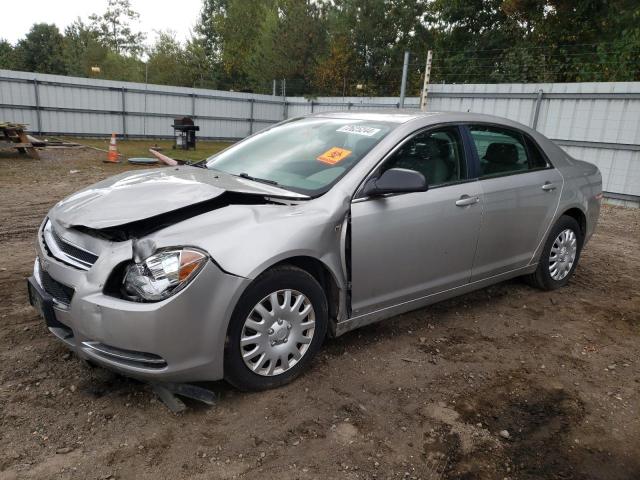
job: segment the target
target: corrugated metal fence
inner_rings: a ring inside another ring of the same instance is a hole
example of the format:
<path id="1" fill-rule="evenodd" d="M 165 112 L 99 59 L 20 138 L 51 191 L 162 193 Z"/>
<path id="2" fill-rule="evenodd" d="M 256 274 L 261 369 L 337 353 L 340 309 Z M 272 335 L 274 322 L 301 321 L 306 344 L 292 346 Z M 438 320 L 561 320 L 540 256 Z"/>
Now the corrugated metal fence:
<path id="1" fill-rule="evenodd" d="M 200 127 L 200 138 L 238 139 L 286 118 L 319 111 L 362 110 L 377 108 L 398 108 L 398 97 L 323 97 L 311 100 L 300 97 L 277 97 L 266 95 L 143 84 L 0 70 L 0 120 L 28 123 L 33 132 L 47 134 L 107 135 L 113 132 L 132 137 L 164 137 L 172 135 L 172 118 L 191 115 Z M 597 164 L 603 173 L 604 188 L 610 197 L 639 202 L 640 198 L 640 82 L 619 83 L 537 84 L 432 85 L 429 95 L 428 109 L 434 111 L 469 111 L 503 116 L 531 126 L 556 142 L 574 156 Z M 406 108 L 418 108 L 418 98 L 408 98 L 405 103 Z"/>
<path id="2" fill-rule="evenodd" d="M 430 110 L 468 111 L 491 114 L 506 117 L 530 126 L 553 140 L 571 155 L 598 165 L 603 175 L 603 187 L 610 198 L 640 203 L 640 82 L 612 83 L 536 84 L 435 85 L 429 106 Z"/>

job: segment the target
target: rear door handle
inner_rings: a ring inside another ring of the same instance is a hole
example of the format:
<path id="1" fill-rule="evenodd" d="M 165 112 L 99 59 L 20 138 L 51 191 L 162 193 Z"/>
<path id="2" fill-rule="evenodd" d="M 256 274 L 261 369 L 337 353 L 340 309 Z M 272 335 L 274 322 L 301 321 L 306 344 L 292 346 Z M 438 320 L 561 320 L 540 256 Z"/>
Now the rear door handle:
<path id="1" fill-rule="evenodd" d="M 545 184 L 540 188 L 545 191 L 551 191 L 556 189 L 556 188 L 555 184 L 549 182 L 545 182 Z"/>
<path id="2" fill-rule="evenodd" d="M 462 207 L 469 206 L 475 204 L 479 202 L 479 197 L 477 196 L 470 197 L 470 196 L 465 194 L 460 197 L 460 199 L 455 202 L 456 206 Z"/>

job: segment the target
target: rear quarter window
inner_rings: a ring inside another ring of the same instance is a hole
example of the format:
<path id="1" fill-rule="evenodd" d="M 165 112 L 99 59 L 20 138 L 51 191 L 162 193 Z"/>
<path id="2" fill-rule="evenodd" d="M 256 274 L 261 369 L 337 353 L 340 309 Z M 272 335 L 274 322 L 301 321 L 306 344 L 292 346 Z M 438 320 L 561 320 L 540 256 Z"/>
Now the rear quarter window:
<path id="1" fill-rule="evenodd" d="M 549 166 L 548 162 L 545 155 L 543 154 L 541 149 L 536 142 L 529 138 L 530 137 L 525 136 L 525 142 L 528 150 L 530 167 L 532 169 L 545 168 Z"/>

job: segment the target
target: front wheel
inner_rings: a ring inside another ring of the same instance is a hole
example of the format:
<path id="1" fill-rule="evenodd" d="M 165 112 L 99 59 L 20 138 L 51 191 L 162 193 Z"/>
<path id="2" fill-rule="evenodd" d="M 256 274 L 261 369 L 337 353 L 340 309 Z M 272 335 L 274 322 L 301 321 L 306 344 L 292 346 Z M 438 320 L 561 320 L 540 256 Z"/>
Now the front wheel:
<path id="1" fill-rule="evenodd" d="M 578 222 L 572 217 L 563 214 L 559 219 L 550 232 L 542 251 L 537 270 L 526 278 L 531 285 L 544 290 L 553 290 L 566 285 L 573 274 L 578 263 L 583 243 L 583 236 Z"/>
<path id="2" fill-rule="evenodd" d="M 305 271 L 292 266 L 281 266 L 265 272 L 250 285 L 239 300 L 230 323 L 225 351 L 225 379 L 240 390 L 262 390 L 286 384 L 303 372 L 319 349 L 326 334 L 328 322 L 328 308 L 325 293 L 316 279 Z"/>

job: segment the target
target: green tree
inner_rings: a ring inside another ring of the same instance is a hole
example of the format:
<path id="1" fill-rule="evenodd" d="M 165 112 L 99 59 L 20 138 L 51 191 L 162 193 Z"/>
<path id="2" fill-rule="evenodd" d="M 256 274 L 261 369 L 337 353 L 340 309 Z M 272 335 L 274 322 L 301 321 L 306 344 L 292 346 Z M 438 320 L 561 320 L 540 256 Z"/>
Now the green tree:
<path id="1" fill-rule="evenodd" d="M 220 88 L 242 90 L 247 89 L 250 83 L 250 59 L 258 44 L 257 40 L 259 36 L 266 17 L 273 5 L 275 0 L 256 1 L 252 0 L 204 0 L 202 12 L 196 31 L 200 34 L 208 56 L 220 72 L 219 81 Z"/>
<path id="2" fill-rule="evenodd" d="M 191 38 L 184 46 L 177 40 L 172 32 L 160 32 L 157 39 L 149 51 L 149 56 L 146 65 L 149 83 L 194 87 L 195 86 L 205 86 L 209 88 L 214 88 L 218 85 L 215 73 L 205 53 L 205 48 L 201 40 L 197 38 Z"/>
<path id="3" fill-rule="evenodd" d="M 222 31 L 224 26 L 221 23 L 225 18 L 228 2 L 227 0 L 203 0 L 200 15 L 195 30 L 199 38 L 207 56 L 213 61 L 220 61 L 223 39 Z"/>
<path id="4" fill-rule="evenodd" d="M 207 55 L 205 43 L 201 37 L 192 37 L 187 42 L 184 55 L 185 71 L 189 78 L 189 86 L 205 88 L 219 88 L 220 75 L 220 71 L 214 59 Z"/>
<path id="5" fill-rule="evenodd" d="M 3 39 L 0 39 L 0 68 L 5 69 L 16 69 L 16 58 L 14 48 L 9 42 Z"/>
<path id="6" fill-rule="evenodd" d="M 65 29 L 64 44 L 64 57 L 67 71 L 69 75 L 78 76 L 88 76 L 92 66 L 98 66 L 102 64 L 109 51 L 98 39 L 98 33 L 85 24 L 79 17 Z"/>
<path id="7" fill-rule="evenodd" d="M 438 22 L 434 26 L 435 40 L 434 81 L 444 80 L 448 82 L 551 82 L 640 80 L 640 63 L 636 60 L 640 52 L 640 7 L 635 0 L 611 0 L 607 2 L 574 0 L 436 0 L 429 6 Z"/>
<path id="8" fill-rule="evenodd" d="M 149 51 L 149 55 L 147 63 L 149 83 L 184 86 L 190 86 L 190 79 L 186 72 L 185 53 L 180 43 L 176 40 L 173 32 L 160 32 L 157 39 Z"/>
<path id="9" fill-rule="evenodd" d="M 271 84 L 271 79 L 287 78 L 288 82 L 287 90 L 289 94 L 305 94 L 313 83 L 316 66 L 326 47 L 326 25 L 322 10 L 315 4 L 305 0 L 278 0 L 266 13 L 258 36 L 245 68 L 253 85 L 259 88 Z"/>
<path id="10" fill-rule="evenodd" d="M 69 75 L 86 76 L 117 80 L 140 81 L 144 79 L 142 63 L 138 57 L 121 55 L 115 52 L 100 41 L 98 32 L 91 27 L 83 23 L 81 19 L 78 19 L 65 29 L 64 48 L 64 57 L 67 71 Z M 96 74 L 90 70 L 95 66 L 100 67 L 100 73 Z"/>
<path id="11" fill-rule="evenodd" d="M 354 57 L 349 40 L 345 35 L 337 34 L 329 40 L 328 51 L 319 59 L 315 68 L 312 84 L 315 91 L 328 95 L 344 95 L 348 94 L 347 87 L 351 85 L 352 80 L 356 77 L 355 72 Z"/>
<path id="12" fill-rule="evenodd" d="M 143 49 L 142 45 L 146 35 L 142 33 L 133 31 L 131 25 L 139 20 L 139 15 L 136 11 L 132 9 L 129 0 L 109 0 L 106 12 L 101 15 L 93 14 L 88 18 L 91 22 L 91 28 L 97 32 L 98 38 L 103 44 L 108 47 L 117 54 L 136 56 L 140 54 Z"/>
<path id="13" fill-rule="evenodd" d="M 544 18 L 535 27 L 532 37 L 537 47 L 543 51 L 546 59 L 545 72 L 555 81 L 604 81 L 640 79 L 640 63 L 637 59 L 640 54 L 639 30 L 640 14 L 640 6 L 637 1 L 621 0 L 612 0 L 607 2 L 568 0 L 548 0 L 544 6 L 545 12 Z"/>
<path id="14" fill-rule="evenodd" d="M 346 56 L 349 62 L 344 68 L 350 80 L 346 86 L 346 94 L 355 93 L 353 88 L 357 83 L 365 86 L 365 93 L 375 95 L 398 95 L 404 51 L 420 52 L 424 56 L 425 45 L 432 43 L 427 25 L 430 19 L 427 1 L 417 0 L 337 0 L 334 7 L 328 12 L 329 33 L 331 40 L 329 51 L 333 50 L 334 41 L 342 44 L 342 49 L 351 49 L 351 55 Z M 418 74 L 410 76 L 410 81 L 416 76 L 416 84 Z M 414 56 L 412 62 L 418 58 Z"/>
<path id="15" fill-rule="evenodd" d="M 118 80 L 134 82 L 144 82 L 144 65 L 140 58 L 120 55 L 108 49 L 105 55 L 96 65 L 102 70 L 96 75 L 90 73 L 89 76 L 111 80 Z"/>
<path id="16" fill-rule="evenodd" d="M 223 40 L 221 47 L 221 57 L 222 65 L 230 81 L 230 87 L 237 89 L 246 88 L 248 81 L 248 61 L 257 45 L 263 21 L 269 9 L 266 2 L 256 2 L 252 0 L 229 0 L 224 17 L 217 20 Z"/>
<path id="17" fill-rule="evenodd" d="M 432 81 L 453 83 L 476 82 L 640 81 L 640 4 L 634 0 L 371 0 L 204 0 L 194 36 L 185 43 L 178 42 L 170 32 L 162 32 L 149 51 L 149 80 L 157 83 L 270 92 L 272 79 L 286 78 L 288 94 L 338 94 L 398 95 L 404 50 L 411 51 L 408 92 L 415 95 L 420 91 L 426 49 L 434 50 Z M 105 14 L 91 16 L 87 25 L 80 18 L 65 30 L 64 39 L 54 25 L 38 24 L 15 46 L 0 40 L 0 67 L 76 75 L 92 75 L 91 66 L 100 66 L 99 78 L 144 81 L 145 66 L 141 59 L 144 36 L 131 27 L 139 17 L 127 0 L 109 0 Z M 354 90 L 356 84 L 365 85 L 364 90 Z"/>
<path id="18" fill-rule="evenodd" d="M 66 73 L 64 58 L 64 38 L 55 25 L 43 23 L 34 24 L 24 39 L 20 40 L 15 50 L 16 60 L 16 67 L 23 70 L 42 73 L 62 74 Z"/>

